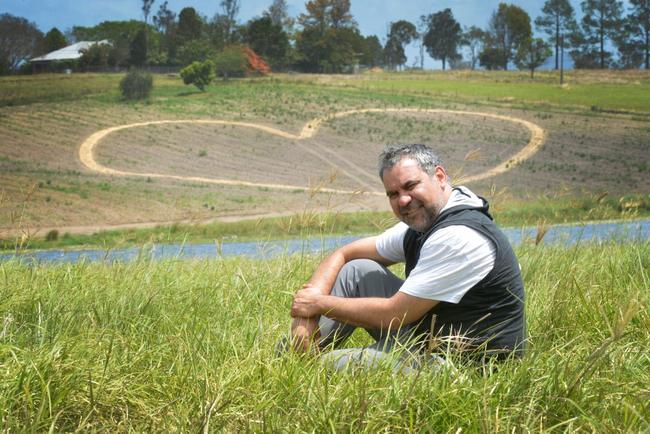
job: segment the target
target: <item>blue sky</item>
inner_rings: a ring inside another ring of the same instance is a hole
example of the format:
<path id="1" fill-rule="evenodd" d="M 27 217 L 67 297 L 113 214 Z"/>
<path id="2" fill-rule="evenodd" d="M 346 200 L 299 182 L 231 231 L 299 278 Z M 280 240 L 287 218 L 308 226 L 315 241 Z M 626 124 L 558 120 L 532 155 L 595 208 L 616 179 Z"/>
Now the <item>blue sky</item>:
<path id="1" fill-rule="evenodd" d="M 365 35 L 377 34 L 383 43 L 390 22 L 405 19 L 417 24 L 419 16 L 432 13 L 450 7 L 456 19 L 464 26 L 476 25 L 485 28 L 491 14 L 498 4 L 497 0 L 351 0 L 351 11 L 359 26 L 361 33 Z M 0 13 L 9 13 L 26 18 L 36 23 L 40 30 L 46 32 L 54 26 L 64 31 L 74 25 L 91 26 L 106 20 L 142 19 L 141 0 L 0 0 Z M 220 0 L 169 0 L 169 8 L 178 13 L 183 7 L 192 6 L 202 15 L 210 17 L 220 11 Z M 240 0 L 239 22 L 244 22 L 262 13 L 270 4 L 272 0 Z M 511 2 L 525 9 L 533 21 L 540 13 L 545 0 L 526 0 Z M 290 14 L 296 16 L 304 11 L 305 0 L 287 0 Z M 420 52 L 414 46 L 407 49 L 408 65 L 413 64 Z M 425 54 L 425 68 L 439 68 L 439 63 L 434 61 Z M 582 16 L 578 0 L 570 0 L 578 16 Z M 164 0 L 156 0 L 152 8 L 153 15 Z"/>

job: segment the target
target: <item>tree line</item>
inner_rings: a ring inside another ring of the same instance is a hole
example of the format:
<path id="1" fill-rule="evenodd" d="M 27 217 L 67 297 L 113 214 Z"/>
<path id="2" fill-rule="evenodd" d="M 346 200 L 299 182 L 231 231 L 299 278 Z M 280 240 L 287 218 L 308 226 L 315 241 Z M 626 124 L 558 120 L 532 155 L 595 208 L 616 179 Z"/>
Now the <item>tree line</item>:
<path id="1" fill-rule="evenodd" d="M 449 8 L 421 16 L 416 24 L 403 19 L 391 23 L 383 45 L 377 35 L 363 36 L 350 11 L 350 0 L 308 0 L 305 5 L 305 12 L 296 17 L 289 16 L 286 0 L 273 0 L 263 14 L 244 23 L 238 20 L 240 0 L 221 0 L 219 12 L 209 19 L 190 6 L 175 13 L 164 0 L 154 11 L 155 0 L 140 0 L 144 20 L 106 21 L 91 27 L 74 26 L 64 34 L 55 27 L 45 34 L 27 19 L 7 14 L 0 15 L 0 73 L 15 73 L 29 58 L 58 49 L 73 41 L 108 39 L 112 44 L 91 46 L 79 62 L 79 67 L 163 65 L 186 66 L 196 61 L 217 60 L 235 46 L 248 46 L 274 69 L 324 73 L 347 73 L 359 65 L 402 70 L 406 64 L 405 46 L 416 43 L 421 51 L 413 67 L 423 67 L 425 54 L 441 62 L 443 69 L 508 69 L 515 66 L 532 72 L 553 55 L 555 69 L 561 68 L 564 52 L 570 55 L 576 68 L 650 68 L 650 0 L 630 0 L 626 11 L 620 0 L 584 0 L 580 3 L 582 16 L 579 20 L 569 0 L 546 0 L 540 15 L 533 20 L 525 10 L 514 4 L 500 3 L 490 16 L 487 27 L 462 27 Z M 533 28 L 547 37 L 534 37 Z"/>

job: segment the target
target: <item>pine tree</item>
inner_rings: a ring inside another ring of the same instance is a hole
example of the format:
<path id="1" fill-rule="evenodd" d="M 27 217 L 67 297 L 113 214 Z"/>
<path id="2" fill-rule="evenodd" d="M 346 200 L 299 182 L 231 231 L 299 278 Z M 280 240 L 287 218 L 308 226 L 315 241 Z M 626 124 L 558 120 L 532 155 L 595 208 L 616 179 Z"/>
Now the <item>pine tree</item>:
<path id="1" fill-rule="evenodd" d="M 611 62 L 612 53 L 606 50 L 606 43 L 609 41 L 614 41 L 618 38 L 622 23 L 621 17 L 622 11 L 622 2 L 618 0 L 583 0 L 581 4 L 584 15 L 582 21 L 583 40 L 584 42 L 582 50 L 584 56 L 593 58 L 601 69 L 608 67 Z"/>
<path id="2" fill-rule="evenodd" d="M 549 42 L 554 43 L 555 61 L 555 70 L 559 69 L 559 58 L 560 46 L 566 35 L 576 30 L 577 24 L 575 20 L 573 8 L 568 0 L 547 0 L 542 9 L 543 15 L 538 17 L 535 21 L 536 27 L 549 35 Z"/>

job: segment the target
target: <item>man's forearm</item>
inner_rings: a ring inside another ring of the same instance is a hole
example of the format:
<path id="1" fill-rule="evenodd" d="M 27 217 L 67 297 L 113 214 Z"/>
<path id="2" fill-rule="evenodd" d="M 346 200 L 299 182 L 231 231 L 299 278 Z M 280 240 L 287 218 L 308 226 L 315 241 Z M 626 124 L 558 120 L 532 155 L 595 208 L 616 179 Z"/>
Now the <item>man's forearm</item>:
<path id="1" fill-rule="evenodd" d="M 397 312 L 393 308 L 393 304 L 390 298 L 345 298 L 327 295 L 319 298 L 317 304 L 320 314 L 332 319 L 342 322 L 361 327 L 375 329 L 397 329 L 403 325 L 406 314 Z"/>
<path id="2" fill-rule="evenodd" d="M 336 278 L 341 269 L 345 264 L 346 261 L 344 256 L 339 251 L 335 251 L 320 264 L 314 272 L 307 284 L 308 285 L 317 288 L 323 295 L 329 295 L 334 284 Z"/>

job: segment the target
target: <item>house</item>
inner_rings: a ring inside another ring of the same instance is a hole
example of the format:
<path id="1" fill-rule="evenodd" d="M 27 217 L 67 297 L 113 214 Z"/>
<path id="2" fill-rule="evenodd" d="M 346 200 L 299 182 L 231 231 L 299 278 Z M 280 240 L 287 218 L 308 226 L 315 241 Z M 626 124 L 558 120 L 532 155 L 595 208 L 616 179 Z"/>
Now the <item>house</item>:
<path id="1" fill-rule="evenodd" d="M 34 72 L 40 72 L 61 69 L 70 69 L 74 62 L 81 58 L 83 54 L 82 50 L 86 50 L 92 46 L 97 44 L 112 45 L 108 40 L 102 40 L 100 41 L 81 41 L 63 48 L 54 51 L 41 56 L 36 57 L 29 60 L 30 63 Z"/>

